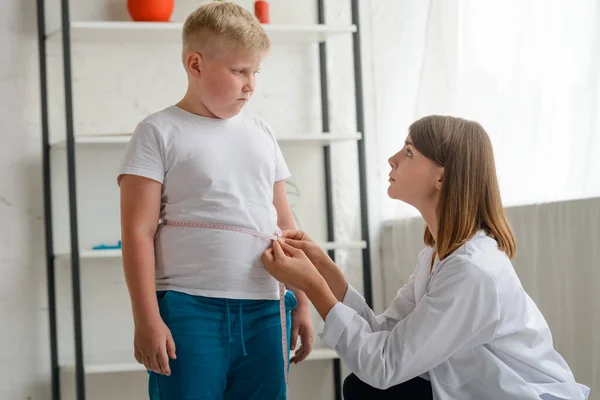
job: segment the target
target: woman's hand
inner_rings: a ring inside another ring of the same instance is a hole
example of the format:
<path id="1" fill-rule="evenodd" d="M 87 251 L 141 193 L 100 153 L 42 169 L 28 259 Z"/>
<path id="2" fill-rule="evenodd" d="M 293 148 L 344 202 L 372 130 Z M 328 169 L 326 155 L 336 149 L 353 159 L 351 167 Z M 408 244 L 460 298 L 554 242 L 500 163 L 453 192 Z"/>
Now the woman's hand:
<path id="1" fill-rule="evenodd" d="M 278 240 L 273 242 L 272 248 L 265 251 L 262 256 L 262 260 L 265 267 L 268 272 L 279 281 L 285 284 L 299 289 L 306 293 L 309 299 L 324 320 L 330 310 L 337 302 L 336 298 L 327 285 L 327 283 L 311 262 L 304 252 Z"/>
<path id="2" fill-rule="evenodd" d="M 320 273 L 326 266 L 334 265 L 333 261 L 324 250 L 315 243 L 313 241 L 305 232 L 298 230 L 283 230 L 282 236 L 285 243 L 290 245 L 295 248 L 303 251 Z"/>
<path id="3" fill-rule="evenodd" d="M 298 230 L 285 230 L 282 235 L 284 242 L 295 248 L 303 251 L 318 271 L 325 279 L 330 289 L 339 302 L 343 300 L 347 290 L 348 284 L 339 268 L 322 248 L 312 241 L 306 233 Z"/>
<path id="4" fill-rule="evenodd" d="M 316 285 L 318 285 L 324 280 L 304 252 L 280 241 L 273 241 L 273 246 L 264 252 L 262 256 L 263 263 L 267 271 L 278 281 L 306 292 L 310 291 Z"/>

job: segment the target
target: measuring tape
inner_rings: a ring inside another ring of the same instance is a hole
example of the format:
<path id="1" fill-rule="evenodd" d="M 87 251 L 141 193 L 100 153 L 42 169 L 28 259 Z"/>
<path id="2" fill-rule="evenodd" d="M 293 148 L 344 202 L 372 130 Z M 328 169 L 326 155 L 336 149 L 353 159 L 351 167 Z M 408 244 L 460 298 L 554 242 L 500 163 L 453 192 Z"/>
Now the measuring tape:
<path id="1" fill-rule="evenodd" d="M 275 235 L 266 234 L 249 229 L 237 226 L 213 223 L 190 221 L 183 221 L 163 220 L 162 224 L 167 225 L 199 228 L 221 230 L 230 231 L 249 235 L 270 241 L 277 240 L 281 237 L 282 232 L 278 227 Z M 285 288 L 284 284 L 280 282 L 279 285 L 279 303 L 280 319 L 282 330 L 282 352 L 284 364 L 284 372 L 286 387 L 288 383 L 288 369 L 289 365 L 288 356 L 287 333 L 287 328 L 285 304 Z"/>

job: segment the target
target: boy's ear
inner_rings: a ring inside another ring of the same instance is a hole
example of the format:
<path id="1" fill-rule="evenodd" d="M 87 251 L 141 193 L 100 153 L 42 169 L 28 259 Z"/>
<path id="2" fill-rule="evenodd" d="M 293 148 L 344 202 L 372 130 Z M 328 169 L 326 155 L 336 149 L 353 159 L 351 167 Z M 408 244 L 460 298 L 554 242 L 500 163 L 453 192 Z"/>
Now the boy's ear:
<path id="1" fill-rule="evenodd" d="M 186 67 L 190 75 L 194 77 L 200 77 L 201 72 L 202 68 L 202 62 L 203 60 L 201 54 L 197 52 L 192 52 L 187 55 L 186 60 Z"/>

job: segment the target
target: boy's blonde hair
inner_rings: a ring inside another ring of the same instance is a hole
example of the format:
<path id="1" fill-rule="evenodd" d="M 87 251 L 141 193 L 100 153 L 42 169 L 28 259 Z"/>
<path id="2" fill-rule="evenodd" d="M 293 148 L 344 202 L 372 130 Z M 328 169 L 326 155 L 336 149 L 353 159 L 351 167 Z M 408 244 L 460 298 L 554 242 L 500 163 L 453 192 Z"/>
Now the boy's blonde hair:
<path id="1" fill-rule="evenodd" d="M 230 51 L 250 50 L 258 52 L 267 52 L 270 48 L 271 44 L 268 36 L 256 17 L 239 5 L 224 1 L 213 1 L 201 5 L 188 16 L 183 26 L 182 38 L 183 46 L 183 61 L 189 52 L 199 52 L 206 57 L 211 57 L 221 50 Z"/>

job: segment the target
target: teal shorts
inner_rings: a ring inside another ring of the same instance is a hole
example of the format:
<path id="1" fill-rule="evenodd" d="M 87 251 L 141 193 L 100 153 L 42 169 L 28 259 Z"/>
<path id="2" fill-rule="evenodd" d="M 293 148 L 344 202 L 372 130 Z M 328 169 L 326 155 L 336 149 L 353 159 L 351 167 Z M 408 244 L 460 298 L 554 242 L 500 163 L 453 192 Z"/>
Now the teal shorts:
<path id="1" fill-rule="evenodd" d="M 171 376 L 165 376 L 149 371 L 149 395 L 152 400 L 286 400 L 286 387 L 282 349 L 282 332 L 278 300 L 239 300 L 194 296 L 175 291 L 157 292 L 161 316 L 171 332 L 176 346 L 176 360 L 170 360 Z M 285 297 L 288 352 L 288 361 L 291 325 L 290 311 L 298 305 L 294 294 L 288 290 Z"/>

